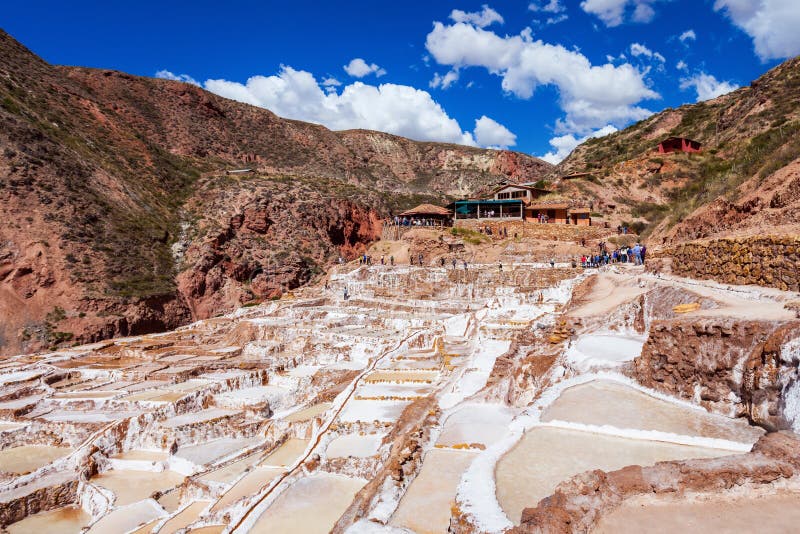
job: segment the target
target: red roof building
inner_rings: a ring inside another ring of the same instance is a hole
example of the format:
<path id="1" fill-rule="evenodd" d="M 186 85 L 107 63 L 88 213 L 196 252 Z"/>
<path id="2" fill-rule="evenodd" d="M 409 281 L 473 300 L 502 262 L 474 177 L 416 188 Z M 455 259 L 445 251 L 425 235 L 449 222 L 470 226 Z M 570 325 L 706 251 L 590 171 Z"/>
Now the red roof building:
<path id="1" fill-rule="evenodd" d="M 683 152 L 692 153 L 701 151 L 701 143 L 687 138 L 675 137 L 670 137 L 660 142 L 658 146 L 658 152 L 662 154 L 677 152 Z"/>

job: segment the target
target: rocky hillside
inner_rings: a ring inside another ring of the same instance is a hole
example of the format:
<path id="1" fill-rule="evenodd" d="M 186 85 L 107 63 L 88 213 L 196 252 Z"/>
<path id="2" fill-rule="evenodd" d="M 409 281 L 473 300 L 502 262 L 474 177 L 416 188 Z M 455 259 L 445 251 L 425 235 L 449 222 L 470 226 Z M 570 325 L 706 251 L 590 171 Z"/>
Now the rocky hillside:
<path id="1" fill-rule="evenodd" d="M 800 60 L 796 57 L 771 70 L 748 86 L 710 101 L 665 110 L 624 130 L 600 139 L 591 139 L 580 146 L 550 175 L 563 191 L 595 200 L 595 208 L 614 224 L 626 221 L 645 231 L 653 242 L 674 243 L 700 238 L 761 233 L 767 228 L 771 232 L 788 233 L 797 231 L 800 211 Z M 687 137 L 703 143 L 703 152 L 696 154 L 657 154 L 657 142 L 669 136 Z M 559 181 L 563 175 L 590 172 L 588 177 Z"/>
<path id="2" fill-rule="evenodd" d="M 333 132 L 321 126 L 283 119 L 266 110 L 221 98 L 194 86 L 172 81 L 136 77 L 118 72 L 49 65 L 0 30 L 0 218 L 0 326 L 0 355 L 116 336 L 157 331 L 225 311 L 244 302 L 267 298 L 309 281 L 339 254 L 351 256 L 380 235 L 380 219 L 392 211 L 422 201 L 440 201 L 506 178 L 535 181 L 551 170 L 548 164 L 523 154 L 436 143 L 422 143 L 382 133 L 366 131 Z M 227 169 L 253 167 L 253 174 L 225 175 Z"/>

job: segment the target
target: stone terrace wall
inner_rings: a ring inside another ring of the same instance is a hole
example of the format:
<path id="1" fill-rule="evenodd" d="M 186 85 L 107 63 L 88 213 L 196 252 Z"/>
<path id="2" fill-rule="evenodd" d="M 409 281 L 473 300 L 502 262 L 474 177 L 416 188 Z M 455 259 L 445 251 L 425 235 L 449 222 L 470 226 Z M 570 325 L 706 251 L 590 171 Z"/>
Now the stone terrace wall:
<path id="1" fill-rule="evenodd" d="M 728 238 L 702 242 L 685 243 L 664 251 L 663 255 L 672 258 L 671 271 L 677 275 L 701 279 L 711 279 L 730 284 L 749 284 L 777 288 L 783 290 L 800 291 L 800 236 L 758 236 L 743 238 Z"/>
<path id="2" fill-rule="evenodd" d="M 512 219 L 478 220 L 472 219 L 456 220 L 456 226 L 476 230 L 489 225 L 495 235 L 502 228 L 507 228 L 510 237 L 515 233 L 521 236 L 546 240 L 576 242 L 583 238 L 589 241 L 616 235 L 615 229 L 611 229 L 600 226 L 580 226 L 569 224 L 543 224 L 536 221 L 524 221 Z"/>

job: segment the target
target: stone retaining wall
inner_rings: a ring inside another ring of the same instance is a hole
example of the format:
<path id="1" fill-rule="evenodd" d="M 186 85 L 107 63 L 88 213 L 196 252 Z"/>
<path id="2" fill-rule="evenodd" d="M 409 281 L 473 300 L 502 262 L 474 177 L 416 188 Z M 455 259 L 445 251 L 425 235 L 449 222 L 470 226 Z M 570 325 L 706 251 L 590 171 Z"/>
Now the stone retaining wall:
<path id="1" fill-rule="evenodd" d="M 677 245 L 661 254 L 672 258 L 671 271 L 677 275 L 701 279 L 712 279 L 724 283 L 773 287 L 783 290 L 800 291 L 800 236 L 755 236 L 757 237 L 721 239 L 704 242 L 693 242 Z"/>

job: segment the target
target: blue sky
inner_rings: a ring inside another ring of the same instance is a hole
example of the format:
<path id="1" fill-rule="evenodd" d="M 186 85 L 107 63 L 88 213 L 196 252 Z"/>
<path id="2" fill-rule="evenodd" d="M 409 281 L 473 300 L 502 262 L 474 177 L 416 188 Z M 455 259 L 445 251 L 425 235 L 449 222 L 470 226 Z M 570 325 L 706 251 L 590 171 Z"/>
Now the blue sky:
<path id="1" fill-rule="evenodd" d="M 181 77 L 222 95 L 268 108 L 283 116 L 318 122 L 335 129 L 371 128 L 416 138 L 511 148 L 558 161 L 583 137 L 607 133 L 660 110 L 715 96 L 747 83 L 786 58 L 800 53 L 800 1 L 791 0 L 600 0 L 344 2 L 198 2 L 15 2 L 3 8 L 2 27 L 50 63 L 110 68 L 146 76 Z"/>

